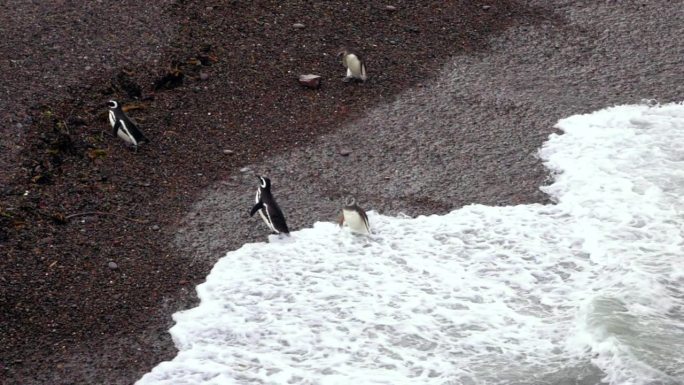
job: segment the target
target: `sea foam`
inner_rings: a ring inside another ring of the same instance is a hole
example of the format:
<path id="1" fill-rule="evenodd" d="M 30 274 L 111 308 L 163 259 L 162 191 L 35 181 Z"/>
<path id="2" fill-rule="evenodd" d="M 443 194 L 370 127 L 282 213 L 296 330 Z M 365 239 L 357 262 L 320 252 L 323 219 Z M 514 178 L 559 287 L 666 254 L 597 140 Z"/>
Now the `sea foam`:
<path id="1" fill-rule="evenodd" d="M 174 314 L 175 325 L 170 331 L 180 353 L 171 361 L 161 363 L 136 384 L 358 384 L 597 384 L 601 379 L 612 384 L 675 384 L 684 382 L 684 221 L 684 105 L 670 104 L 661 106 L 619 106 L 561 120 L 557 126 L 564 134 L 551 136 L 539 153 L 552 174 L 553 183 L 543 188 L 557 203 L 496 207 L 470 205 L 446 214 L 399 219 L 369 212 L 374 233 L 371 237 L 356 236 L 330 223 L 319 222 L 283 240 L 272 236 L 268 243 L 247 244 L 219 260 L 204 283 L 197 287 L 200 306 Z"/>

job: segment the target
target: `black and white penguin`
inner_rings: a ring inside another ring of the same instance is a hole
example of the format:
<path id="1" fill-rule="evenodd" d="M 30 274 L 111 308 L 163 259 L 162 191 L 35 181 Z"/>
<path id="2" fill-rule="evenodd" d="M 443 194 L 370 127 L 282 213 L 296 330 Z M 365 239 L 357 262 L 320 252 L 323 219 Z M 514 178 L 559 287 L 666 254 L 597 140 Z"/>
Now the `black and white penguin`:
<path id="1" fill-rule="evenodd" d="M 349 198 L 346 203 L 339 218 L 338 223 L 341 227 L 346 225 L 353 232 L 361 234 L 370 235 L 371 233 L 368 217 L 365 211 L 357 205 L 354 198 Z"/>
<path id="2" fill-rule="evenodd" d="M 131 119 L 127 117 L 119 103 L 111 99 L 107 104 L 109 111 L 109 121 L 113 130 L 113 134 L 124 140 L 126 142 L 133 145 L 137 152 L 137 147 L 140 143 L 149 142 L 149 141 L 139 129 L 135 123 L 133 123 Z"/>
<path id="3" fill-rule="evenodd" d="M 289 235 L 289 230 L 287 226 L 285 218 L 281 210 L 272 195 L 271 190 L 271 185 L 270 178 L 259 176 L 260 184 L 256 192 L 255 203 L 250 212 L 250 216 L 252 216 L 258 211 L 260 215 L 269 228 L 275 233 Z"/>
<path id="4" fill-rule="evenodd" d="M 351 80 L 359 80 L 365 82 L 367 79 L 366 69 L 365 64 L 361 57 L 357 54 L 349 51 L 346 49 L 342 49 L 338 54 L 338 56 L 341 56 L 343 66 L 347 69 L 345 78 L 343 79 L 346 83 Z"/>

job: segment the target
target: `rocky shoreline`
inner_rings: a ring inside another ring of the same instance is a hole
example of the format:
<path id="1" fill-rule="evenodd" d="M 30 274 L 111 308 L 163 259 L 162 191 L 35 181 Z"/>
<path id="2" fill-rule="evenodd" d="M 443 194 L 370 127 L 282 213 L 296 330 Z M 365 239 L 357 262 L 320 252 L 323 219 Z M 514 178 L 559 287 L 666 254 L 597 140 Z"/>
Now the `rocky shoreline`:
<path id="1" fill-rule="evenodd" d="M 414 215 L 445 212 L 469 203 L 504 204 L 547 202 L 538 189 L 547 176 L 533 155 L 558 118 L 615 103 L 637 102 L 644 97 L 675 101 L 684 91 L 678 82 L 683 20 L 666 0 L 646 7 L 635 2 L 623 5 L 518 2 L 500 1 L 468 1 L 389 4 L 281 2 L 164 1 L 145 6 L 133 3 L 17 4 L 0 17 L 7 37 L 0 46 L 4 97 L 0 99 L 3 120 L 0 161 L 0 264 L 0 375 L 8 384 L 129 384 L 176 352 L 167 331 L 172 324 L 171 313 L 194 304 L 194 289 L 221 254 L 246 242 L 264 239 L 262 224 L 247 217 L 253 189 L 243 180 L 256 170 L 279 174 L 281 205 L 287 204 L 294 230 L 331 216 L 342 193 L 355 192 L 376 211 Z M 104 104 L 110 97 L 122 100 L 153 142 L 134 153 L 109 133 Z M 342 45 L 364 51 L 371 80 L 366 84 L 342 83 L 343 69 L 334 56 Z M 339 172 L 359 172 L 368 190 L 341 185 Z M 304 89 L 296 80 L 303 73 L 320 74 L 323 86 L 317 90 Z M 437 197 L 431 186 L 446 178 L 459 187 Z M 439 79 L 443 66 L 454 66 L 453 78 Z M 411 142 L 428 149 L 432 157 L 411 149 Z M 123 30 L 107 22 L 118 17 L 127 28 Z M 417 117 L 414 125 L 401 117 L 408 111 Z M 361 154 L 372 153 L 376 160 L 366 163 Z M 340 146 L 351 151 L 342 156 Z"/>

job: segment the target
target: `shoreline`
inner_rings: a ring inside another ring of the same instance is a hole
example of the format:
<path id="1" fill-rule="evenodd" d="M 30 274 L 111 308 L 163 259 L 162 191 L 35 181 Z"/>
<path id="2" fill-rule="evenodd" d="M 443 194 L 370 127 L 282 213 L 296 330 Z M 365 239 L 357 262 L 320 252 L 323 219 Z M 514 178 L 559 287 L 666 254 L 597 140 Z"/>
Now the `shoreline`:
<path id="1" fill-rule="evenodd" d="M 92 79 L 75 94 L 51 95 L 50 109 L 35 106 L 16 175 L 4 194 L 3 223 L 9 237 L 0 246 L 10 256 L 2 261 L 4 300 L 0 327 L 9 332 L 0 337 L 0 376 L 13 383 L 32 384 L 104 383 L 130 384 L 158 363 L 176 354 L 167 330 L 172 324 L 171 313 L 195 305 L 194 286 L 202 281 L 217 258 L 244 243 L 264 239 L 263 223 L 246 215 L 253 195 L 252 171 L 281 175 L 275 188 L 294 230 L 331 217 L 344 193 L 353 193 L 380 213 L 441 213 L 469 203 L 500 205 L 539 202 L 547 198 L 538 190 L 547 174 L 533 154 L 559 118 L 614 103 L 629 103 L 650 96 L 667 102 L 684 94 L 683 84 L 677 84 L 676 52 L 681 52 L 682 23 L 664 0 L 656 7 L 560 4 L 554 14 L 529 3 L 497 1 L 487 10 L 462 2 L 437 12 L 437 5 L 416 10 L 398 1 L 396 11 L 370 7 L 339 15 L 293 2 L 287 8 L 227 6 L 206 3 L 153 9 L 165 16 L 147 26 L 177 22 L 178 34 L 163 32 L 169 44 L 162 52 L 149 51 L 138 64 L 112 68 L 104 79 Z M 142 87 L 141 108 L 130 112 L 154 142 L 134 155 L 109 135 L 100 103 L 111 97 L 126 97 L 128 80 Z M 363 39 L 354 37 L 353 44 L 377 43 L 367 53 L 371 83 L 357 86 L 341 83 L 342 68 L 329 53 L 352 34 L 344 21 L 352 15 L 364 21 Z M 181 87 L 153 90 L 153 85 L 174 61 L 186 76 Z M 323 88 L 316 92 L 298 87 L 294 74 L 316 70 L 323 75 Z M 108 211 L 146 223 L 109 216 L 89 216 L 66 221 L 59 217 L 87 211 Z M 444 14 L 465 19 L 448 35 L 440 29 L 451 25 Z M 444 179 L 458 186 L 441 195 L 438 188 Z M 411 55 L 401 64 L 395 58 L 399 46 Z M 240 43 L 231 48 L 220 43 L 229 36 Z M 292 32 L 294 22 L 303 22 L 305 30 Z M 209 64 L 192 64 L 203 54 Z M 106 155 L 92 157 L 94 148 L 104 150 Z M 642 30 L 638 38 L 629 37 L 629 30 Z M 250 165 L 253 170 L 241 174 L 238 169 Z M 300 44 L 309 44 L 309 52 L 297 49 Z M 350 155 L 342 156 L 339 149 L 351 149 Z"/>

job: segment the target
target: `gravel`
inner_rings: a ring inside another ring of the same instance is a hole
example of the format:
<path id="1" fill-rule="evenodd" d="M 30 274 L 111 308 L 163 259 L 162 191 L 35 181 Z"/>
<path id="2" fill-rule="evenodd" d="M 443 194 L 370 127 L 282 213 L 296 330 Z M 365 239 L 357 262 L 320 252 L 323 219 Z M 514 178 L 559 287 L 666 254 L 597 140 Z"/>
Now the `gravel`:
<path id="1" fill-rule="evenodd" d="M 333 220 L 346 195 L 354 195 L 365 208 L 392 215 L 443 213 L 471 203 L 496 205 L 549 203 L 537 188 L 549 178 L 535 154 L 559 118 L 616 104 L 637 103 L 644 97 L 664 102 L 682 99 L 681 63 L 684 29 L 681 1 L 569 2 L 560 0 L 519 2 L 487 1 L 488 9 L 468 1 L 424 4 L 396 1 L 391 12 L 383 5 L 293 2 L 247 3 L 167 2 L 148 4 L 74 2 L 66 4 L 12 2 L 0 16 L 2 73 L 0 105 L 4 124 L 0 129 L 1 203 L 0 258 L 0 378 L 18 384 L 131 383 L 155 365 L 176 353 L 167 331 L 174 311 L 193 305 L 195 288 L 217 258 L 247 242 L 265 240 L 267 232 L 260 220 L 248 216 L 256 186 L 255 173 L 268 175 L 292 230 L 303 228 L 321 220 Z M 111 139 L 101 104 L 112 96 L 140 107 L 130 112 L 153 141 L 135 154 Z M 343 68 L 333 56 L 342 45 L 364 52 L 371 80 L 364 84 L 342 83 Z M 325 88 L 311 93 L 291 80 L 305 70 L 323 75 Z M 70 213 L 101 212 L 83 223 L 65 219 Z M 125 267 L 125 274 L 101 268 L 111 261 Z M 307 25 L 294 34 L 292 23 Z M 228 158 L 222 150 L 235 149 Z M 201 81 L 202 71 L 212 75 Z"/>

